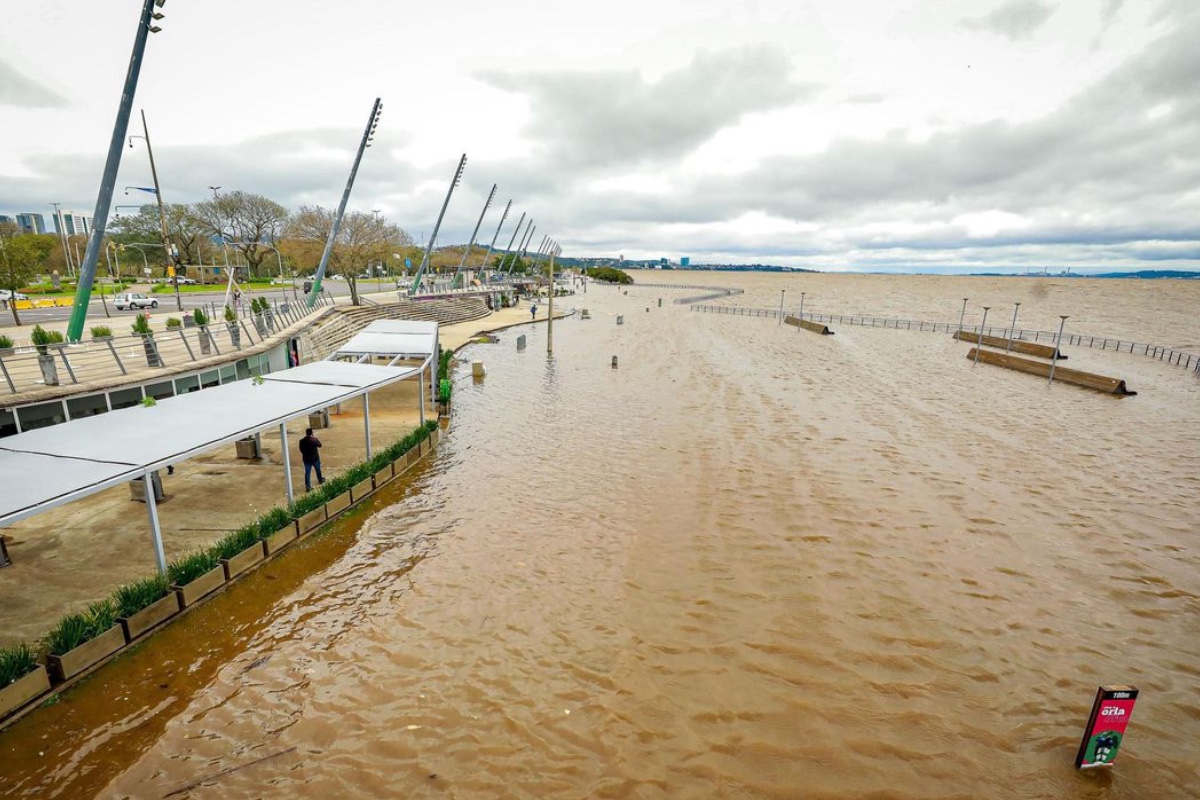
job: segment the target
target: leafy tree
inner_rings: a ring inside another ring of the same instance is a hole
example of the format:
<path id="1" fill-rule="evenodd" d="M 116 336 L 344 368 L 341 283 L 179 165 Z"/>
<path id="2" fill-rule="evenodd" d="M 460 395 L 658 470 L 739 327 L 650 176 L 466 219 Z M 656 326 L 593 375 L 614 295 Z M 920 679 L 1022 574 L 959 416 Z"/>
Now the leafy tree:
<path id="1" fill-rule="evenodd" d="M 201 241 L 210 233 L 204 223 L 195 216 L 190 206 L 183 204 L 167 204 L 165 208 L 167 222 L 168 238 L 179 250 L 178 256 L 180 264 L 197 264 L 199 259 Z M 115 241 L 120 243 L 137 242 L 161 242 L 162 237 L 159 211 L 156 203 L 142 205 L 137 214 L 116 219 L 109 229 Z M 165 263 L 167 259 L 160 249 L 154 258 L 161 263 Z"/>
<path id="2" fill-rule="evenodd" d="M 587 274 L 592 279 L 620 284 L 631 284 L 634 282 L 632 277 L 622 270 L 609 267 L 594 267 L 587 270 Z"/>
<path id="3" fill-rule="evenodd" d="M 285 207 L 264 196 L 238 190 L 217 196 L 214 200 L 196 203 L 191 209 L 191 215 L 204 233 L 224 237 L 229 245 L 241 251 L 245 258 L 252 276 L 259 277 L 262 263 L 271 253 L 271 249 L 262 247 L 263 243 L 275 246 L 290 218 Z"/>
<path id="4" fill-rule="evenodd" d="M 5 226 L 0 231 L 0 288 L 6 289 L 14 295 L 19 289 L 27 284 L 43 270 L 54 244 L 55 237 L 51 235 L 17 235 L 16 226 Z M 21 325 L 15 302 L 8 302 L 16 326 Z"/>
<path id="5" fill-rule="evenodd" d="M 512 274 L 524 274 L 528 272 L 530 268 L 530 263 L 526 260 L 515 254 L 510 253 L 503 256 L 496 257 L 493 262 L 496 270 L 500 271 L 509 272 L 511 267 Z"/>
<path id="6" fill-rule="evenodd" d="M 346 278 L 351 292 L 351 302 L 358 306 L 357 276 L 373 262 L 386 260 L 395 252 L 401 252 L 413 242 L 411 236 L 382 217 L 362 211 L 352 211 L 344 214 L 327 267 L 327 274 L 340 274 Z M 286 228 L 284 250 L 293 259 L 314 269 L 318 266 L 331 230 L 336 211 L 318 206 L 302 206 L 290 219 Z"/>

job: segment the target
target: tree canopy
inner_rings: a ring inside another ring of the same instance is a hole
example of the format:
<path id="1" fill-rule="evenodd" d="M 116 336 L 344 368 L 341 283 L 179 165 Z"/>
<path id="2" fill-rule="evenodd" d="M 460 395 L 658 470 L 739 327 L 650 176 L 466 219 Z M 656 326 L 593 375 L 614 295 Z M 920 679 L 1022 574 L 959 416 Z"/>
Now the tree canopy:
<path id="1" fill-rule="evenodd" d="M 55 243 L 55 235 L 16 235 L 15 226 L 6 226 L 0 232 L 0 287 L 14 293 L 31 281 L 43 269 Z M 16 326 L 21 324 L 15 303 L 8 302 Z"/>

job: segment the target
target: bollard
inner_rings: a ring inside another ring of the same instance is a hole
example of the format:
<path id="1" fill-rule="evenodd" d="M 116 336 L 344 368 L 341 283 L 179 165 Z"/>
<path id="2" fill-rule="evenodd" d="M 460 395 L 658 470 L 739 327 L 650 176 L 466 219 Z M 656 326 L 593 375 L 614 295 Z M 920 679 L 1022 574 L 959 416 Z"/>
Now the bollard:
<path id="1" fill-rule="evenodd" d="M 658 298 L 657 304 L 659 308 L 660 307 L 662 306 L 662 298 Z"/>
<path id="2" fill-rule="evenodd" d="M 646 307 L 646 312 L 649 313 L 650 311 L 650 307 Z"/>
<path id="3" fill-rule="evenodd" d="M 622 315 L 618 315 L 616 319 L 616 324 L 619 325 L 623 325 L 623 317 Z"/>
<path id="4" fill-rule="evenodd" d="M 526 346 L 526 334 L 522 334 L 517 337 L 516 343 L 518 351 L 524 350 Z"/>
<path id="5" fill-rule="evenodd" d="M 611 361 L 611 367 L 614 369 L 618 368 L 618 356 L 614 355 Z"/>
<path id="6" fill-rule="evenodd" d="M 481 378 L 485 377 L 485 371 L 484 362 L 481 360 L 474 360 L 472 363 L 472 374 L 474 378 Z"/>

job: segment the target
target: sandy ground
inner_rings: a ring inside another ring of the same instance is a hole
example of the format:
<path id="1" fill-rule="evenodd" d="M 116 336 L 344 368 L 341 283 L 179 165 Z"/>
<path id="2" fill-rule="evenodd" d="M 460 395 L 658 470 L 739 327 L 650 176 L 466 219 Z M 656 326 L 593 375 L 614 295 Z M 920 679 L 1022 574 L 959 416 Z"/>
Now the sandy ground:
<path id="1" fill-rule="evenodd" d="M 146 505 L 131 498 L 128 486 L 119 486 L 21 522 L 5 530 L 6 542 L 13 564 L 0 570 L 0 646 L 37 639 L 61 616 L 108 594 L 118 585 L 153 573 L 155 566 Z M 207 545 L 272 508 L 286 503 L 285 478 L 279 433 L 263 432 L 261 459 L 238 459 L 232 444 L 178 465 L 173 475 L 161 474 L 166 498 L 158 505 L 167 561 Z M 370 395 L 371 439 L 376 452 L 420 424 L 420 410 L 416 382 L 407 381 Z M 331 414 L 331 428 L 316 432 L 322 442 L 322 466 L 327 479 L 367 457 L 362 406 L 356 401 Z M 531 322 L 528 303 L 499 311 L 483 319 L 441 328 L 441 346 L 454 350 L 482 333 Z M 301 418 L 287 425 L 294 495 L 304 493 L 303 468 L 297 447 L 307 422 Z M 555 317 L 571 311 L 573 298 L 564 298 L 561 306 L 556 304 Z M 426 400 L 426 418 L 436 417 L 436 406 Z M 545 323 L 547 313 L 541 304 L 537 321 Z"/>

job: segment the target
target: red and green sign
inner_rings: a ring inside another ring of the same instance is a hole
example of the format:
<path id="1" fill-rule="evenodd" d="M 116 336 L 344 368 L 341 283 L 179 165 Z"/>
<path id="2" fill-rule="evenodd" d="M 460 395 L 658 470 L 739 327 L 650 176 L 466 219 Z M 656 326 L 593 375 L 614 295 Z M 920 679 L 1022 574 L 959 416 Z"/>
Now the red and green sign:
<path id="1" fill-rule="evenodd" d="M 1076 767 L 1082 769 L 1109 766 L 1114 762 L 1124 737 L 1138 694 L 1138 689 L 1131 686 L 1108 685 L 1099 687 L 1080 748 L 1076 758 Z"/>

